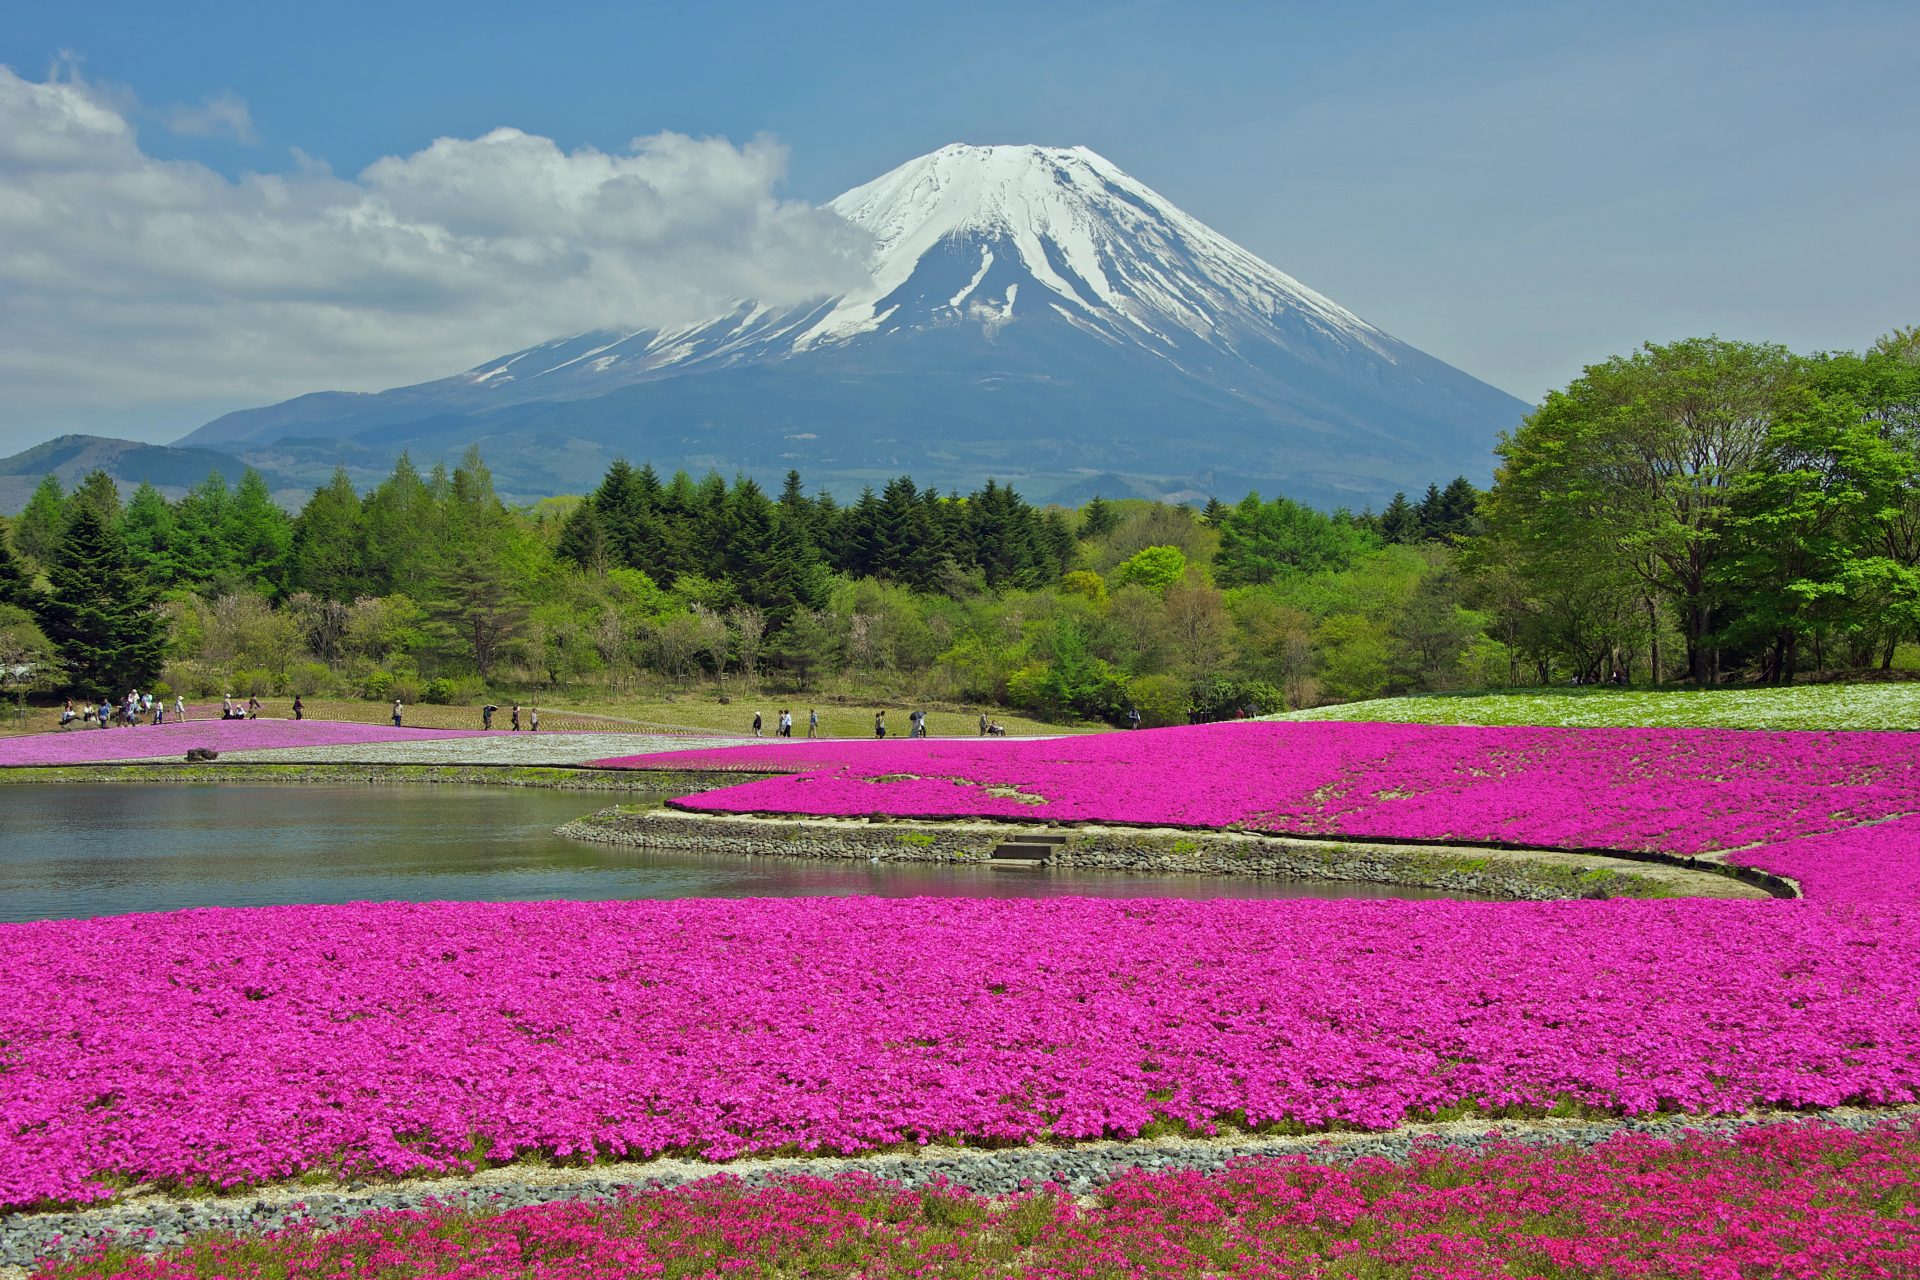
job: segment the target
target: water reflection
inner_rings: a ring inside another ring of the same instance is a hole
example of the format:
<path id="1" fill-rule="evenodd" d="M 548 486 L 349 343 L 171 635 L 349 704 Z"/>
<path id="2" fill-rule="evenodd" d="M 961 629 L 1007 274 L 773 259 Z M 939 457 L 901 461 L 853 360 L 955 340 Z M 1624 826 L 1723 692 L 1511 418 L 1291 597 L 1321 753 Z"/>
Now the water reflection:
<path id="1" fill-rule="evenodd" d="M 194 907 L 391 900 L 514 900 L 846 895 L 917 896 L 1133 896 L 1270 898 L 1443 897 L 1450 895 L 1381 886 L 1001 869 L 966 866 L 725 858 L 580 844 L 553 836 L 551 828 L 607 802 L 592 793 L 437 786 L 157 785 L 0 786 L 0 922 Z"/>

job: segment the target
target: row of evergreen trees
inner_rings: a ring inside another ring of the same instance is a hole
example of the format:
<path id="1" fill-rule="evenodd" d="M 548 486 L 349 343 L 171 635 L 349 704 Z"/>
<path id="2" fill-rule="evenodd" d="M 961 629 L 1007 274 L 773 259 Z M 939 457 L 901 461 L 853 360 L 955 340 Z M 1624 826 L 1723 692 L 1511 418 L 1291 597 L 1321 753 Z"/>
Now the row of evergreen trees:
<path id="1" fill-rule="evenodd" d="M 593 493 L 515 512 L 502 503 L 476 450 L 457 467 L 421 473 L 403 454 L 386 480 L 364 495 L 339 471 L 292 516 L 275 503 L 263 479 L 249 470 L 234 487 L 216 474 L 175 502 L 143 484 L 123 507 L 113 481 L 94 472 L 69 495 L 49 476 L 10 530 L 17 564 L 0 538 L 0 605 L 28 612 L 58 649 L 74 690 L 92 695 L 150 682 L 161 667 L 166 629 L 159 602 L 247 595 L 313 612 L 311 603 L 398 599 L 431 644 L 459 655 L 483 680 L 531 624 L 551 636 L 568 632 L 570 614 L 591 615 L 600 596 L 567 586 L 626 574 L 618 591 L 659 608 L 747 609 L 764 617 L 769 650 L 796 621 L 815 625 L 837 584 L 870 579 L 926 598 L 967 599 L 1056 589 L 1133 507 L 1096 498 L 1078 512 L 1036 508 L 1011 488 L 991 480 L 969 495 L 942 494 L 901 476 L 843 506 L 826 492 L 809 495 L 796 471 L 773 497 L 749 479 L 659 477 L 652 467 L 616 462 Z M 1293 573 L 1339 571 L 1382 542 L 1446 539 L 1469 531 L 1475 490 L 1462 479 L 1413 505 L 1399 498 L 1381 515 L 1322 514 L 1283 498 L 1210 504 L 1196 523 L 1186 511 L 1173 523 L 1214 530 L 1220 550 L 1209 571 L 1222 587 L 1259 586 Z M 1151 547 L 1115 573 L 1115 585 L 1136 579 L 1162 591 L 1188 564 L 1173 546 Z"/>
<path id="2" fill-rule="evenodd" d="M 752 479 L 741 478 L 730 487 L 717 474 L 695 484 L 683 471 L 664 484 L 650 465 L 634 468 L 623 460 L 614 463 L 598 488 L 574 509 L 563 527 L 557 550 L 564 558 L 589 571 L 615 565 L 640 570 L 664 587 L 690 574 L 733 583 L 749 601 L 782 615 L 796 604 L 817 608 L 826 571 L 883 579 L 921 591 L 949 589 L 970 577 L 985 589 L 1036 588 L 1056 581 L 1075 555 L 1075 533 L 1060 510 L 1038 511 L 1011 489 L 992 480 L 966 498 L 921 488 L 904 475 L 887 483 L 878 495 L 869 486 L 852 506 L 841 507 L 829 492 L 807 496 L 799 472 L 790 470 L 778 499 L 769 498 Z"/>

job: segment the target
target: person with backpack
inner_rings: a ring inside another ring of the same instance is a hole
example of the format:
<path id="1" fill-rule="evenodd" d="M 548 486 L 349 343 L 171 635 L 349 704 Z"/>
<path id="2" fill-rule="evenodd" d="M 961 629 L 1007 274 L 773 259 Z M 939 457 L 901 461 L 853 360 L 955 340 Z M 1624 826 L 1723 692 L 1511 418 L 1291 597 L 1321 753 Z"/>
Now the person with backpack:
<path id="1" fill-rule="evenodd" d="M 811 709 L 809 715 L 809 725 L 807 736 L 810 739 L 817 737 L 819 728 L 819 719 L 817 709 Z"/>

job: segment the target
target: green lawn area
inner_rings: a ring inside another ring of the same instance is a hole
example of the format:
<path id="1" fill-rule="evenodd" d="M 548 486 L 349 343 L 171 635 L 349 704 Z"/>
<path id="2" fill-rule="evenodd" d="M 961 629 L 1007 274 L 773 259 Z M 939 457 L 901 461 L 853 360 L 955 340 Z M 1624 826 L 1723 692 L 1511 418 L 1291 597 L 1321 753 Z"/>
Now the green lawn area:
<path id="1" fill-rule="evenodd" d="M 1522 690 L 1399 697 L 1308 709 L 1276 719 L 1586 727 L 1706 727 L 1785 730 L 1920 729 L 1920 683 L 1865 683 L 1695 690 L 1663 690 L 1607 687 Z"/>
<path id="2" fill-rule="evenodd" d="M 979 711 L 934 703 L 806 701 L 803 694 L 757 695 L 736 693 L 725 705 L 706 693 L 691 693 L 678 698 L 559 698 L 538 700 L 542 732 L 607 730 L 637 732 L 674 730 L 749 735 L 755 710 L 762 714 L 765 736 L 772 737 L 781 708 L 793 711 L 796 737 L 805 737 L 809 708 L 818 707 L 823 737 L 870 737 L 875 711 L 885 706 L 890 737 L 905 736 L 909 729 L 908 713 L 917 705 L 928 711 L 928 731 L 933 737 L 977 736 Z M 309 719 L 385 724 L 391 716 L 391 702 L 315 697 L 303 701 Z M 480 707 L 408 703 L 402 713 L 408 727 L 451 729 L 480 729 Z M 1075 734 L 1100 730 L 1106 726 L 1044 723 L 1002 710 L 988 711 L 1012 736 Z M 0 721 L 0 734 L 56 730 L 56 707 L 27 707 L 25 719 L 16 719 L 10 706 Z M 291 697 L 263 697 L 262 715 L 274 718 L 291 717 Z M 189 702 L 189 715 L 197 719 L 218 716 L 219 700 L 196 699 Z M 502 697 L 493 723 L 498 730 L 509 728 L 511 699 Z"/>

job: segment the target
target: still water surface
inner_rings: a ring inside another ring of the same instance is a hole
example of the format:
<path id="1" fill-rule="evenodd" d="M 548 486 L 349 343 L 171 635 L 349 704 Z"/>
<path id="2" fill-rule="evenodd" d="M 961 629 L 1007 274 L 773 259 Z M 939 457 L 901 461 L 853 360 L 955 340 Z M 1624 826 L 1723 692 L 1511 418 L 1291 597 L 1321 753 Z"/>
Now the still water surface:
<path id="1" fill-rule="evenodd" d="M 1454 895 L 1374 885 L 903 864 L 731 858 L 592 845 L 558 838 L 550 829 L 613 801 L 590 793 L 448 786 L 218 785 L 0 785 L 0 922 L 197 907 L 391 900 L 576 900 L 873 894 L 887 896 L 1156 896 L 1190 898 L 1434 898 Z"/>

